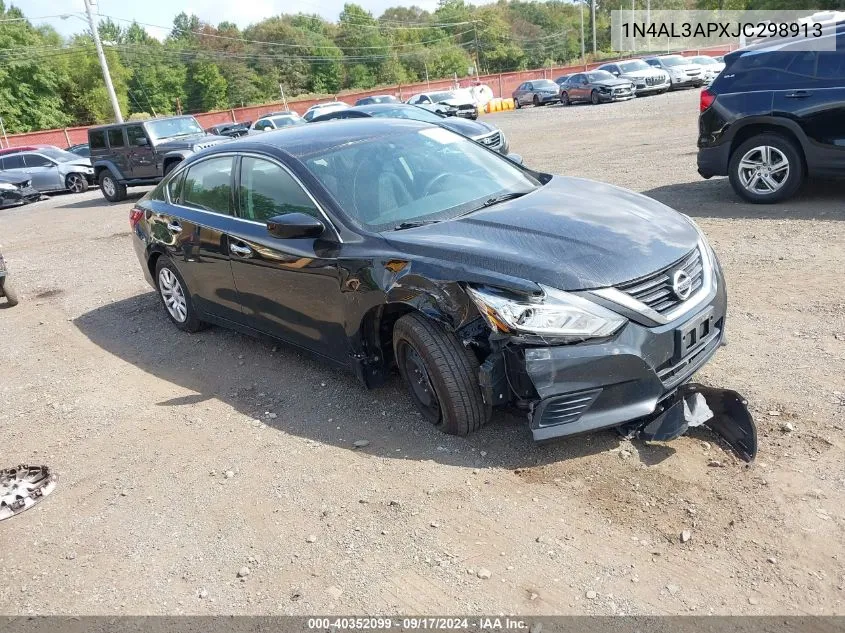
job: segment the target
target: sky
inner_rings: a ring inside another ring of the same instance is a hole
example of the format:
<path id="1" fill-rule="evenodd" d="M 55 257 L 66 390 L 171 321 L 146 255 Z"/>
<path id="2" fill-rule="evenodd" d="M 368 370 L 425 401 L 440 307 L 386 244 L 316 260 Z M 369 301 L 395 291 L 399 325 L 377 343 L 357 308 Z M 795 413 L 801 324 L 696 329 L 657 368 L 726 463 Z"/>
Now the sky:
<path id="1" fill-rule="evenodd" d="M 336 21 L 346 0 L 106 0 L 97 0 L 97 10 L 102 14 L 155 25 L 170 26 L 175 16 L 182 11 L 196 14 L 201 20 L 215 25 L 222 21 L 231 21 L 242 27 L 283 12 L 290 13 L 301 12 L 316 13 L 332 21 Z M 84 12 L 84 0 L 7 0 L 5 4 L 17 6 L 36 24 L 49 24 L 65 36 L 80 32 L 85 28 L 85 24 L 76 17 L 36 19 L 41 17 Z M 412 4 L 431 11 L 437 7 L 437 0 L 356 0 L 377 18 L 385 9 L 391 6 Z M 145 27 L 150 35 L 162 40 L 167 34 L 167 30 Z"/>

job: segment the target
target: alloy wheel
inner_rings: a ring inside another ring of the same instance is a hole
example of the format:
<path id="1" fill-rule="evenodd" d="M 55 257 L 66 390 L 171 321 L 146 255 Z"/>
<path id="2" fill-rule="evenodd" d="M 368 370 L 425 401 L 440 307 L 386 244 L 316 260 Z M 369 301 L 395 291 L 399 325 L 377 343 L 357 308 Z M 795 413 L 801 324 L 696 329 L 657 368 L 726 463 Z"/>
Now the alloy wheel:
<path id="1" fill-rule="evenodd" d="M 741 185 L 748 191 L 760 195 L 766 195 L 774 193 L 780 190 L 788 180 L 790 172 L 790 166 L 789 161 L 783 152 L 776 147 L 765 145 L 750 149 L 741 159 L 738 166 L 738 174 Z"/>
<path id="2" fill-rule="evenodd" d="M 67 179 L 67 183 L 69 191 L 73 193 L 80 193 L 83 191 L 84 187 L 83 177 L 79 174 L 70 174 Z"/>
<path id="3" fill-rule="evenodd" d="M 171 316 L 179 323 L 184 323 L 187 318 L 187 302 L 184 291 L 179 280 L 171 269 L 164 267 L 159 273 L 159 289 L 166 308 Z"/>
<path id="4" fill-rule="evenodd" d="M 423 360 L 417 351 L 404 340 L 399 347 L 399 354 L 402 365 L 403 373 L 418 407 L 429 421 L 436 423 L 440 420 L 440 409 L 439 402 Z"/>
<path id="5" fill-rule="evenodd" d="M 108 197 L 112 197 L 116 195 L 116 187 L 114 182 L 112 178 L 107 176 L 103 179 L 102 183 L 102 187 L 105 193 Z"/>

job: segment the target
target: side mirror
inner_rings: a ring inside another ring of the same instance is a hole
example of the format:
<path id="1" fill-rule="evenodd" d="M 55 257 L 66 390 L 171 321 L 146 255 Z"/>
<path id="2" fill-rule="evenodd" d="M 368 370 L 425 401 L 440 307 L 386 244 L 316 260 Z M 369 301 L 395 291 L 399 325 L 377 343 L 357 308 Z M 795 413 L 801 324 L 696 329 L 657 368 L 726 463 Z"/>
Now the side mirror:
<path id="1" fill-rule="evenodd" d="M 279 215 L 274 217 L 267 221 L 267 230 L 272 236 L 282 239 L 293 239 L 314 238 L 318 237 L 324 232 L 325 228 L 324 224 L 318 219 L 310 215 L 298 212 Z"/>
<path id="2" fill-rule="evenodd" d="M 612 74 L 617 77 L 621 76 L 620 75 L 620 72 L 616 71 L 612 71 L 614 72 Z"/>
<path id="3" fill-rule="evenodd" d="M 139 137 L 141 138 L 137 138 L 135 142 L 137 146 L 146 146 L 150 143 L 146 137 Z"/>
<path id="4" fill-rule="evenodd" d="M 522 166 L 524 162 L 523 158 L 520 154 L 512 153 L 508 153 L 506 158 L 516 164 Z"/>

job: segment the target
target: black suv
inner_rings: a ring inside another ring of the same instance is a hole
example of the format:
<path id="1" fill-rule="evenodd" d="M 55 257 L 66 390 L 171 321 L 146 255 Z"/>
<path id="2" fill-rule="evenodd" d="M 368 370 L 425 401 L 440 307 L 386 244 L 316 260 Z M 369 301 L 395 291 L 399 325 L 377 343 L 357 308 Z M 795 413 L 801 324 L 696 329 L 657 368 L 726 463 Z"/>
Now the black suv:
<path id="1" fill-rule="evenodd" d="M 834 32 L 824 38 L 835 38 L 835 50 L 798 50 L 781 42 L 740 50 L 725 56 L 725 68 L 710 87 L 701 92 L 698 147 L 698 171 L 705 178 L 728 175 L 735 191 L 745 200 L 755 203 L 773 203 L 790 197 L 798 190 L 807 176 L 833 177 L 845 175 L 845 24 L 838 24 Z"/>
<path id="2" fill-rule="evenodd" d="M 180 116 L 96 127 L 88 130 L 91 163 L 95 171 L 95 177 L 107 201 L 116 202 L 126 199 L 126 187 L 156 184 L 179 163 L 192 154 L 229 138 L 207 134 L 192 116 Z"/>

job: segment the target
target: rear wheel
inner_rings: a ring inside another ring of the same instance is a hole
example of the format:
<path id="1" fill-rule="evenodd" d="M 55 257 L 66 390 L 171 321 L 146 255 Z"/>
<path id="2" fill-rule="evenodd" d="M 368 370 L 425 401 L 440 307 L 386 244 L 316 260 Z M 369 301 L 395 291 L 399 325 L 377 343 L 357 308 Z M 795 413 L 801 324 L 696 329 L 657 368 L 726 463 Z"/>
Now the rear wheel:
<path id="1" fill-rule="evenodd" d="M 18 303 L 18 296 L 16 292 L 9 282 L 8 283 L 8 278 L 3 278 L 5 279 L 0 280 L 0 293 L 6 297 L 7 302 L 9 306 L 16 306 Z"/>
<path id="2" fill-rule="evenodd" d="M 103 194 L 106 199 L 111 202 L 120 202 L 126 198 L 126 186 L 118 182 L 110 171 L 106 170 L 101 173 L 99 180 L 100 187 Z"/>
<path id="3" fill-rule="evenodd" d="M 186 284 L 184 280 L 170 259 L 163 256 L 156 261 L 156 283 L 161 300 L 171 321 L 180 329 L 187 332 L 196 332 L 204 329 L 207 325 L 199 319 Z"/>
<path id="4" fill-rule="evenodd" d="M 480 428 L 488 420 L 478 380 L 479 364 L 473 353 L 462 345 L 456 336 L 420 314 L 409 314 L 398 320 L 394 329 L 393 340 L 396 362 L 414 403 L 423 416 L 447 434 L 464 436 Z"/>
<path id="5" fill-rule="evenodd" d="M 82 193 L 88 190 L 88 181 L 84 174 L 76 173 L 71 173 L 66 176 L 65 185 L 67 190 L 73 193 Z"/>
<path id="6" fill-rule="evenodd" d="M 755 203 L 772 203 L 784 200 L 795 194 L 804 181 L 804 168 L 800 152 L 790 140 L 776 133 L 764 133 L 747 140 L 732 153 L 729 166 L 729 176 L 730 182 L 736 193 L 746 200 Z"/>

